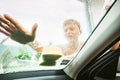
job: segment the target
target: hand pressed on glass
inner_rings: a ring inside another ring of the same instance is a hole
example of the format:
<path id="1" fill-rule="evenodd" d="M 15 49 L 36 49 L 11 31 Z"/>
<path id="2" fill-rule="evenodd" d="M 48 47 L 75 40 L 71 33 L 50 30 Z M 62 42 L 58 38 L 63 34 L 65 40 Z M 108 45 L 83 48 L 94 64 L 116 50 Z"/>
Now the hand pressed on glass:
<path id="1" fill-rule="evenodd" d="M 6 35 L 12 37 L 10 38 L 20 43 L 25 44 L 34 40 L 35 36 L 35 33 L 38 26 L 37 23 L 34 24 L 32 28 L 32 31 L 30 32 L 24 29 L 25 28 L 14 19 L 10 16 L 7 14 L 2 15 L 4 16 L 0 15 L 0 32 L 1 32 Z"/>

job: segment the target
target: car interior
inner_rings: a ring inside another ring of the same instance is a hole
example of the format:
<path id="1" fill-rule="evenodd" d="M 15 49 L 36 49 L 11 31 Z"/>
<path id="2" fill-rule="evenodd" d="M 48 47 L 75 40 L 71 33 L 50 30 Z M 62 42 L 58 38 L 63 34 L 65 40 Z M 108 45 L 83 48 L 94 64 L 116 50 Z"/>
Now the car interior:
<path id="1" fill-rule="evenodd" d="M 4 67 L 6 69 L 3 69 L 3 63 L 1 62 L 6 61 L 8 60 L 5 60 L 12 57 L 7 55 L 11 52 L 4 46 L 3 46 L 5 41 L 7 44 L 8 37 L 3 36 L 3 38 L 0 37 L 2 39 L 0 43 L 0 80 L 120 80 L 120 9 L 119 11 L 120 5 L 120 0 L 112 0 L 114 1 L 110 7 L 104 14 L 101 18 L 93 18 L 96 16 L 88 16 L 87 12 L 85 12 L 87 18 L 88 19 L 84 21 L 88 21 L 86 25 L 91 26 L 93 26 L 88 29 L 92 29 L 88 31 L 89 35 L 84 39 L 85 41 L 83 45 L 79 50 L 73 59 L 69 60 L 70 59 L 65 59 L 59 58 L 63 61 L 59 61 L 62 63 L 58 63 L 57 67 L 52 65 L 46 66 L 48 67 L 44 66 L 38 67 L 40 66 L 31 67 L 31 64 L 29 67 L 29 64 L 25 62 L 24 65 L 28 65 L 25 69 L 24 66 L 20 68 L 11 68 Z M 91 5 L 98 1 L 98 2 L 101 0 L 78 0 L 78 2 L 81 2 L 85 4 L 81 4 L 87 6 L 86 5 L 86 4 L 91 3 Z M 115 50 L 111 50 L 109 49 L 117 43 L 118 42 L 119 43 L 119 47 Z M 14 54 L 16 53 L 14 52 L 16 47 L 12 47 L 11 49 Z M 30 49 L 32 48 L 28 49 L 32 53 L 36 53 Z M 50 45 L 51 45 L 52 40 L 51 42 L 46 43 Z M 91 9 L 94 10 L 94 6 L 92 6 Z M 79 4 L 75 2 L 76 6 L 80 4 Z M 4 59 L 3 57 L 3 56 L 8 56 Z M 84 8 L 88 10 L 90 8 Z M 52 49 L 54 53 L 54 49 L 52 47 Z M 14 62 L 12 65 L 16 65 Z M 56 41 L 58 37 L 60 36 L 57 36 L 56 39 Z M 10 62 L 9 61 L 6 63 L 8 64 Z M 2 8 L 0 5 L 0 10 Z M 6 53 L 7 54 L 2 54 L 2 53 Z M 76 0 L 72 0 L 70 1 L 74 1 Z M 36 64 L 32 64 L 32 66 L 34 65 Z M 19 45 L 17 42 L 16 45 L 17 43 L 19 47 Z M 0 3 L 1 6 L 2 3 Z M 56 22 L 58 21 L 56 20 L 55 20 Z M 50 25 L 50 23 L 47 24 Z M 55 34 L 54 31 L 53 34 Z M 0 34 L 0 35 L 4 35 L 2 34 Z M 20 47 L 23 48 L 23 47 L 24 46 Z M 46 1 L 48 0 L 44 0 Z"/>

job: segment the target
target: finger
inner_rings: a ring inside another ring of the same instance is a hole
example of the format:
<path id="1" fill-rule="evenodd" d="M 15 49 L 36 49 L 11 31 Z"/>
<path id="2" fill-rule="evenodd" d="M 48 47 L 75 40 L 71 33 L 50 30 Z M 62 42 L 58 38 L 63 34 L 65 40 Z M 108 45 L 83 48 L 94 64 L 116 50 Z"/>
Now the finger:
<path id="1" fill-rule="evenodd" d="M 15 27 L 20 30 L 24 31 L 20 24 L 16 21 L 18 20 L 16 20 L 7 14 L 4 14 L 4 17 L 8 20 L 13 24 L 14 24 Z"/>
<path id="2" fill-rule="evenodd" d="M 0 15 L 0 21 L 1 21 L 10 27 L 11 29 L 15 29 L 15 26 L 3 17 Z"/>
<path id="3" fill-rule="evenodd" d="M 6 36 L 10 36 L 12 35 L 8 32 L 0 28 L 0 32 L 6 35 Z"/>
<path id="4" fill-rule="evenodd" d="M 1 23 L 0 22 L 0 26 L 6 30 L 7 31 L 11 33 L 15 32 L 7 26 Z"/>
<path id="5" fill-rule="evenodd" d="M 35 23 L 32 28 L 32 35 L 35 35 L 38 25 L 39 24 Z"/>

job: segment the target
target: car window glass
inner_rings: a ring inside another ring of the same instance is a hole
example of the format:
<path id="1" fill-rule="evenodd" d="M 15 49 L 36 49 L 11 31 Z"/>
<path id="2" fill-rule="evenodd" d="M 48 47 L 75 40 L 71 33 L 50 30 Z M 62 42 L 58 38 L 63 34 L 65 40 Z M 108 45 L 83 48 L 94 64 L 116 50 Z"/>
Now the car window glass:
<path id="1" fill-rule="evenodd" d="M 32 26 L 35 22 L 38 23 L 38 28 L 36 32 L 36 36 L 34 41 L 27 44 L 20 44 L 20 43 L 13 40 L 9 37 L 6 36 L 0 32 L 0 73 L 4 73 L 21 71 L 38 70 L 61 69 L 67 66 L 68 63 L 75 57 L 78 52 L 82 47 L 89 36 L 92 32 L 95 26 L 99 21 L 101 18 L 100 19 L 98 14 L 100 9 L 101 10 L 102 10 L 104 2 L 100 0 L 87 0 L 89 1 L 77 0 L 49 0 L 12 0 L 10 1 L 6 0 L 2 0 L 0 4 L 0 15 L 2 15 L 5 13 L 9 14 L 11 16 L 16 19 L 19 23 L 23 25 L 26 30 L 31 31 L 32 27 Z M 98 7 L 95 6 L 99 5 L 98 6 Z"/>
<path id="2" fill-rule="evenodd" d="M 110 9 L 115 1 L 116 0 L 88 0 L 88 2 L 90 10 L 92 22 L 92 26 L 94 27 L 98 26 L 97 25 L 103 17 Z"/>

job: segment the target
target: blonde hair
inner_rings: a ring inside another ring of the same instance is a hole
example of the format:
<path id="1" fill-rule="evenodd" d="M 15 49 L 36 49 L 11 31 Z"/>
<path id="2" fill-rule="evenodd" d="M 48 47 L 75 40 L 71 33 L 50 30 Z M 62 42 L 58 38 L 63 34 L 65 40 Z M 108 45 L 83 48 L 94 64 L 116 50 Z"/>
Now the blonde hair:
<path id="1" fill-rule="evenodd" d="M 64 23 L 64 27 L 65 26 L 69 24 L 76 24 L 80 30 L 81 30 L 79 22 L 73 19 L 68 19 L 70 20 L 66 20 Z"/>

